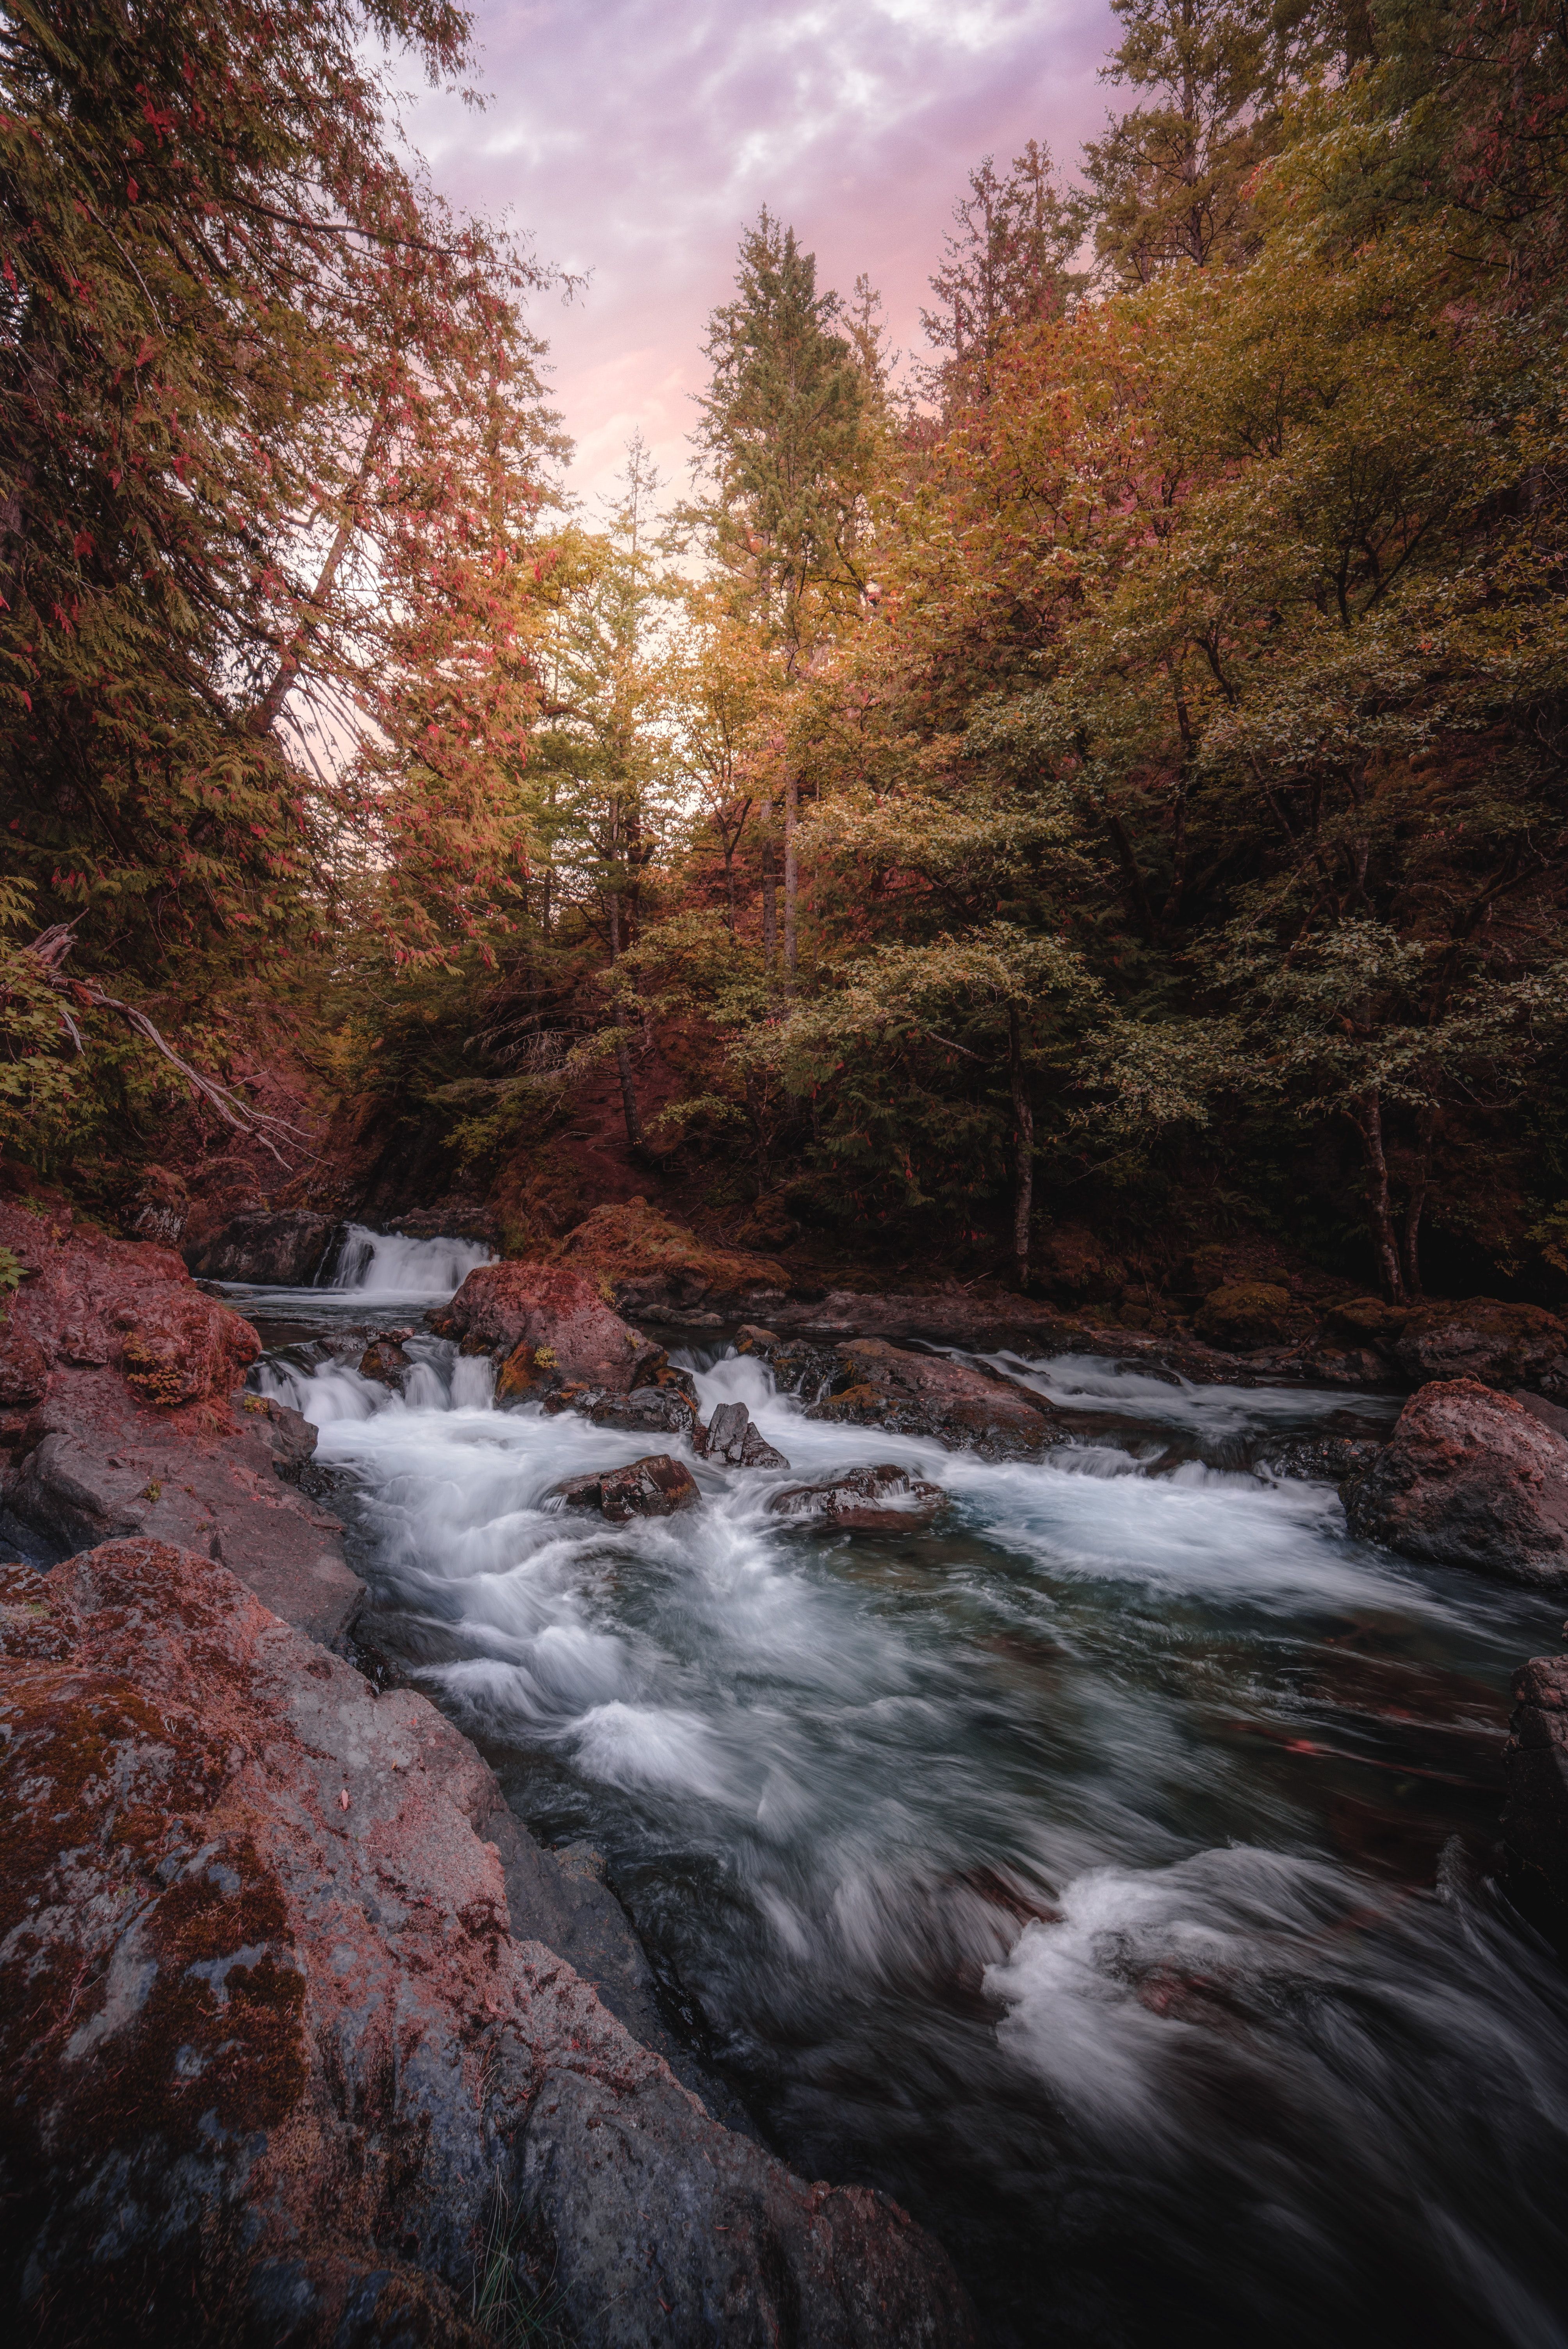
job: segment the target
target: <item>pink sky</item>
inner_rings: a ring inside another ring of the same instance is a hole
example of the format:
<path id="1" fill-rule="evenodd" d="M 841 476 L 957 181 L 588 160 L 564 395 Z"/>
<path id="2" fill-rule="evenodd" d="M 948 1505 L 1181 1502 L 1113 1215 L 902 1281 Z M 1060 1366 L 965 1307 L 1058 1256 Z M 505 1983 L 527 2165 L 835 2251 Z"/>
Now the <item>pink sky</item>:
<path id="1" fill-rule="evenodd" d="M 896 343 L 923 350 L 917 316 L 954 202 L 971 166 L 989 150 L 1003 163 L 1035 135 L 1068 167 L 1114 95 L 1095 78 L 1116 28 L 1105 0 L 474 0 L 488 110 L 477 116 L 452 100 L 421 99 L 409 123 L 438 183 L 463 207 L 505 215 L 532 236 L 538 253 L 593 279 L 571 306 L 542 301 L 533 322 L 552 345 L 555 399 L 578 449 L 572 486 L 591 498 L 614 477 L 629 434 L 640 426 L 670 481 L 684 487 L 694 393 L 706 379 L 701 347 L 707 314 L 729 295 L 739 231 L 766 202 L 818 255 L 819 280 L 847 293 L 862 269 L 882 292 Z"/>

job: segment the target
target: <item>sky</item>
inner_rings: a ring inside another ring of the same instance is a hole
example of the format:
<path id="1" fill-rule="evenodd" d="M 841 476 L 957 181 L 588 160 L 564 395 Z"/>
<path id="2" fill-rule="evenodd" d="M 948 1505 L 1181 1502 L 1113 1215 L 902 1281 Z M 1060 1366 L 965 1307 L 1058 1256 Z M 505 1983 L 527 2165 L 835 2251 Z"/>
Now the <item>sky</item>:
<path id="1" fill-rule="evenodd" d="M 819 281 L 847 294 L 862 270 L 882 294 L 896 345 L 924 354 L 917 314 L 967 171 L 989 151 L 1002 166 L 1035 136 L 1069 167 L 1117 95 L 1096 79 L 1116 29 L 1108 0 L 472 0 L 487 109 L 476 114 L 450 97 L 418 97 L 406 120 L 439 187 L 464 209 L 508 218 L 541 257 L 590 279 L 570 304 L 542 296 L 531 322 L 551 345 L 553 399 L 578 450 L 570 481 L 593 517 L 639 428 L 673 490 L 684 490 L 707 316 L 730 295 L 739 233 L 766 202 L 818 257 Z"/>

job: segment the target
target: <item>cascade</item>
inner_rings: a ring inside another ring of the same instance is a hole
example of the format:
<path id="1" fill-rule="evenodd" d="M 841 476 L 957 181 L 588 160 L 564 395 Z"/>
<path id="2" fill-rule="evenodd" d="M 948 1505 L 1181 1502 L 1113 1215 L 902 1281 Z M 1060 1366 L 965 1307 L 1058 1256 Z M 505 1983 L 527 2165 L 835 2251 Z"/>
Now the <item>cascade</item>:
<path id="1" fill-rule="evenodd" d="M 994 1360 L 1082 1423 L 1040 1462 L 994 1463 L 913 1438 L 810 1421 L 761 1364 L 716 1345 L 686 1355 L 704 1408 L 740 1400 L 792 1470 L 720 1471 L 685 1452 L 707 1506 L 680 1517 L 610 1526 L 544 1505 L 560 1478 L 636 1458 L 647 1438 L 490 1403 L 490 1365 L 422 1334 L 401 1396 L 333 1357 L 325 1342 L 269 1356 L 257 1380 L 316 1422 L 320 1460 L 350 1478 L 376 1554 L 368 1634 L 485 1746 L 516 1809 L 551 1840 L 595 1845 L 657 1964 L 773 2145 L 807 2175 L 874 2178 L 948 2242 L 997 2342 L 1062 2341 L 1363 2337 L 1543 2344 L 1557 2338 L 1568 2230 L 1552 2180 L 1568 2173 L 1568 1987 L 1491 1882 L 1510 1671 L 1557 1638 L 1560 1601 L 1400 1560 L 1349 1537 L 1334 1489 L 1271 1472 L 1269 1451 L 1288 1435 L 1382 1431 L 1388 1399 L 1284 1389 L 1205 1388 L 1083 1358 Z M 893 1460 L 947 1492 L 950 1510 L 930 1531 L 851 1539 L 769 1516 L 774 1487 L 869 1461 Z M 353 1268 L 366 1300 L 461 1278 L 461 1243 L 390 1242 L 366 1232 Z"/>

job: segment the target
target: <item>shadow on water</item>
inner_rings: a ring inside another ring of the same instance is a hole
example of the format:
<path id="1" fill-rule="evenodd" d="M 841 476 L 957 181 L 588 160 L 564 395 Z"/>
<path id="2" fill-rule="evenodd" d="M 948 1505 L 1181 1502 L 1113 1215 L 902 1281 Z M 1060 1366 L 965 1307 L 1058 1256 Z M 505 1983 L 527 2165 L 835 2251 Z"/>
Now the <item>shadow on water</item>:
<path id="1" fill-rule="evenodd" d="M 1130 1381 L 1109 1364 L 1005 1362 L 1071 1412 L 1078 1438 L 1036 1464 L 991 1464 L 917 1441 L 808 1423 L 752 1361 L 695 1358 L 705 1404 L 740 1398 L 800 1475 L 887 1457 L 944 1485 L 952 1507 L 930 1533 L 820 1540 L 767 1515 L 780 1472 L 723 1475 L 692 1461 L 707 1506 L 689 1516 L 615 1528 L 540 1506 L 558 1477 L 637 1456 L 646 1440 L 488 1405 L 487 1368 L 424 1336 L 408 1403 L 362 1380 L 325 1335 L 263 1365 L 262 1381 L 318 1421 L 322 1459 L 351 1475 L 376 1548 L 376 1635 L 486 1747 L 517 1809 L 551 1840 L 587 1836 L 603 1850 L 671 1996 L 783 2154 L 806 2174 L 880 2184 L 934 2229 L 958 2257 L 994 2343 L 1560 2343 L 1568 2332 L 1568 1985 L 1491 1882 L 1510 1671 L 1558 1640 L 1560 1607 L 1460 1574 L 1415 1568 L 1348 1539 L 1335 1493 L 1243 1464 L 1283 1434 L 1377 1432 L 1379 1400 Z"/>

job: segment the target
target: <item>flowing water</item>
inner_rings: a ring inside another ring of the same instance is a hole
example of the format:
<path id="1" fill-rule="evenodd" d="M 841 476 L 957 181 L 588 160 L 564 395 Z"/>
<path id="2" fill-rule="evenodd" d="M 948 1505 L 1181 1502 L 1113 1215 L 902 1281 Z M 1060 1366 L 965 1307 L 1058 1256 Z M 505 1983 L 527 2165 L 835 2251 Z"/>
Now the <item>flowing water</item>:
<path id="1" fill-rule="evenodd" d="M 923 1442 L 810 1423 L 750 1360 L 690 1356 L 705 1406 L 738 1397 L 799 1475 L 887 1458 L 944 1485 L 953 1506 L 934 1530 L 879 1538 L 812 1536 L 765 1514 L 783 1472 L 719 1473 L 695 1460 L 702 1511 L 616 1528 L 542 1506 L 556 1479 L 648 1450 L 647 1439 L 489 1405 L 489 1366 L 418 1335 L 407 1402 L 359 1378 L 333 1317 L 394 1304 L 392 1290 L 261 1298 L 276 1348 L 258 1377 L 318 1423 L 322 1462 L 347 1472 L 375 1543 L 375 1633 L 491 1755 L 516 1810 L 551 1841 L 587 1837 L 603 1851 L 676 2010 L 798 2169 L 882 2185 L 944 2238 L 965 2273 L 991 2343 L 1563 2343 L 1568 2336 L 1568 1984 L 1491 1881 L 1511 1670 L 1561 1640 L 1561 1606 L 1353 1543 L 1333 1489 L 1271 1475 L 1266 1454 L 1289 1435 L 1386 1425 L 1387 1402 L 1298 1391 L 1195 1388 L 1078 1357 L 996 1365 L 1053 1396 L 1078 1432 L 1041 1464 L 992 1464 Z M 378 1241 L 368 1268 L 396 1275 L 399 1305 L 459 1267 Z"/>

